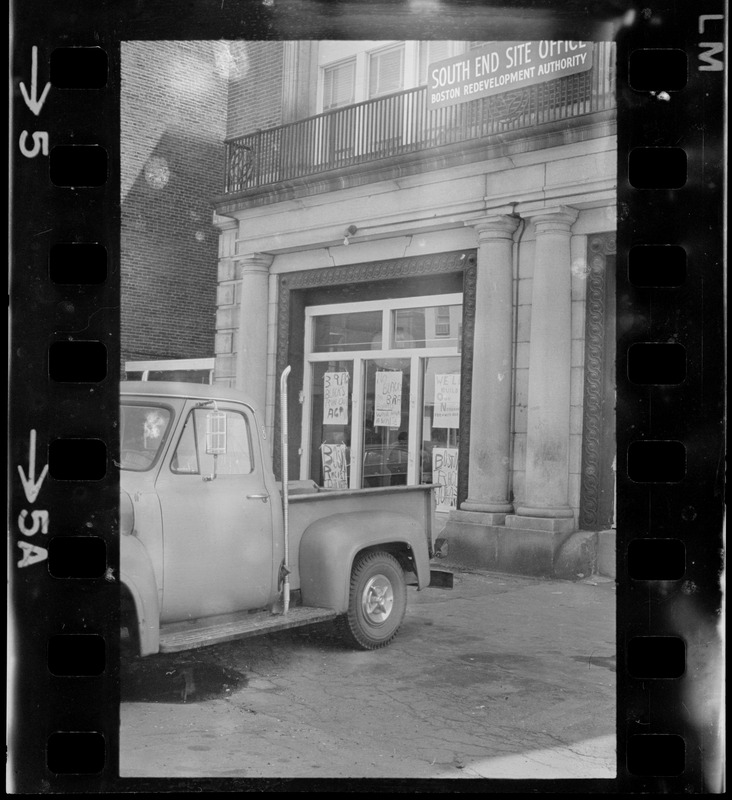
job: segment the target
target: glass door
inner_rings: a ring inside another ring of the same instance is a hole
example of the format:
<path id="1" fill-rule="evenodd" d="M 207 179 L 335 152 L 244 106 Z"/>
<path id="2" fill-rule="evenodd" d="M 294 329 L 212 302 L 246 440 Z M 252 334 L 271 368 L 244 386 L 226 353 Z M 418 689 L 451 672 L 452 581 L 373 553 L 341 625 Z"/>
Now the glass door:
<path id="1" fill-rule="evenodd" d="M 364 360 L 364 368 L 362 429 L 363 455 L 361 488 L 371 488 L 381 486 L 407 485 L 407 476 L 409 457 L 409 439 L 411 376 L 411 359 L 389 359 L 385 360 Z"/>

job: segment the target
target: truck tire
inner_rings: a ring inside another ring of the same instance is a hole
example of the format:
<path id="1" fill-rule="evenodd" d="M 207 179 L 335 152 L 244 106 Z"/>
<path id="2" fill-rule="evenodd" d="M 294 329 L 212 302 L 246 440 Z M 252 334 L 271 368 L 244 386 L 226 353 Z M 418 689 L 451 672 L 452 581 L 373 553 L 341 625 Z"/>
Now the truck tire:
<path id="1" fill-rule="evenodd" d="M 356 559 L 351 575 L 349 609 L 343 620 L 342 630 L 349 642 L 364 650 L 378 649 L 390 643 L 396 635 L 405 615 L 407 598 L 406 583 L 402 569 L 396 558 L 389 553 L 376 551 L 364 554 Z"/>

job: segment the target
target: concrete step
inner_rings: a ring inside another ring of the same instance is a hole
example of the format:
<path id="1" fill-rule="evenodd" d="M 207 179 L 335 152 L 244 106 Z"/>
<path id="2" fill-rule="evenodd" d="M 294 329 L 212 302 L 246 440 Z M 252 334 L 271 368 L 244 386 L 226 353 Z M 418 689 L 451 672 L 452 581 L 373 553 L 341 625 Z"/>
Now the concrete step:
<path id="1" fill-rule="evenodd" d="M 253 613 L 243 612 L 168 624 L 161 627 L 160 636 L 160 652 L 166 653 L 183 651 L 262 634 L 289 629 L 319 622 L 335 619 L 338 613 L 332 609 L 305 607 L 299 606 L 290 608 L 286 614 L 282 613 L 274 614 L 267 610 Z"/>

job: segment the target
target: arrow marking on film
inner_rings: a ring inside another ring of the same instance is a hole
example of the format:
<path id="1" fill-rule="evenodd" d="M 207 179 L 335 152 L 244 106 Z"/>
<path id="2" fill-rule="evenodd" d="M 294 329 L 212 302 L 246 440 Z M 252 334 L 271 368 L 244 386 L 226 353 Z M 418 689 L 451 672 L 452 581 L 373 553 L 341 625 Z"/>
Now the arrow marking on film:
<path id="1" fill-rule="evenodd" d="M 20 82 L 20 88 L 26 103 L 34 115 L 38 116 L 44 103 L 51 86 L 50 82 L 47 82 L 39 99 L 37 96 L 37 74 L 38 70 L 37 59 L 38 46 L 32 46 L 32 53 L 31 89 L 29 94 L 24 83 Z"/>
<path id="2" fill-rule="evenodd" d="M 30 433 L 29 454 L 29 470 L 27 476 L 19 464 L 17 467 L 23 486 L 26 497 L 29 503 L 33 503 L 37 497 L 48 470 L 48 464 L 45 465 L 37 481 L 36 482 L 35 475 L 36 443 L 36 430 L 32 429 Z"/>

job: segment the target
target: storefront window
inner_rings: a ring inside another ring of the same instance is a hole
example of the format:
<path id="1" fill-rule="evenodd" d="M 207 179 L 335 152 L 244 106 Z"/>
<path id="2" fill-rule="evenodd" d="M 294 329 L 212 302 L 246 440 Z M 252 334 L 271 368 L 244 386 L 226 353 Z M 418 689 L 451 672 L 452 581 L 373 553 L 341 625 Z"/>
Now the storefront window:
<path id="1" fill-rule="evenodd" d="M 369 312 L 332 314 L 314 317 L 314 331 L 313 352 L 319 352 L 350 351 L 370 349 L 375 339 L 380 339 L 382 330 L 382 313 L 378 311 Z"/>
<path id="2" fill-rule="evenodd" d="M 458 348 L 462 326 L 462 307 L 459 305 L 439 306 L 398 309 L 393 312 L 392 339 L 396 348 L 429 348 L 433 347 L 450 348 Z"/>
<path id="3" fill-rule="evenodd" d="M 448 511 L 455 507 L 457 491 L 457 465 L 459 446 L 460 372 L 460 340 L 462 333 L 461 295 L 443 295 L 307 308 L 305 391 L 303 399 L 303 442 L 300 477 L 313 480 L 324 489 L 357 489 L 438 483 L 438 511 Z M 333 359 L 337 351 L 348 352 L 348 358 Z"/>
<path id="4" fill-rule="evenodd" d="M 460 391 L 460 358 L 456 356 L 423 359 L 423 379 L 422 448 L 423 452 L 421 482 L 440 484 L 436 496 L 438 511 L 448 511 L 456 509 L 458 458 L 460 436 L 459 425 Z"/>
<path id="5" fill-rule="evenodd" d="M 311 375 L 311 422 L 310 477 L 322 487 L 332 489 L 349 489 L 352 410 L 353 361 L 330 361 L 314 364 Z"/>

